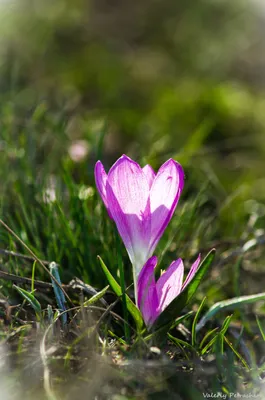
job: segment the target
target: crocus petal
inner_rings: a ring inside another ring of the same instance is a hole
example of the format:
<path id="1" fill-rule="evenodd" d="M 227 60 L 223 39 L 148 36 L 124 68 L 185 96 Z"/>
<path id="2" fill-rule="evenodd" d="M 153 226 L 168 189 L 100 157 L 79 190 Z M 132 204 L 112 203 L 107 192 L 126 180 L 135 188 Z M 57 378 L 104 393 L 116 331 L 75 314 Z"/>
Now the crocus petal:
<path id="1" fill-rule="evenodd" d="M 156 284 L 155 279 L 154 272 L 157 262 L 157 258 L 158 257 L 154 256 L 149 259 L 143 267 L 139 275 L 137 284 L 138 302 L 138 306 L 142 313 L 146 325 L 150 325 L 154 322 L 158 315 L 158 297 L 156 289 Z"/>
<path id="2" fill-rule="evenodd" d="M 184 266 L 182 261 L 180 258 L 177 260 L 172 262 L 166 271 L 162 274 L 158 280 L 156 285 L 157 289 L 157 293 L 159 301 L 159 307 L 160 313 L 178 296 L 181 291 L 183 281 L 184 271 Z"/>
<path id="3" fill-rule="evenodd" d="M 146 166 L 142 168 L 142 170 L 144 173 L 147 179 L 149 187 L 150 190 L 151 188 L 156 175 L 153 169 L 150 165 L 147 164 Z"/>
<path id="4" fill-rule="evenodd" d="M 200 264 L 201 258 L 201 256 L 200 253 L 196 260 L 192 265 L 187 276 L 182 288 L 183 291 L 185 288 L 193 278 L 196 273 L 198 268 Z"/>
<path id="5" fill-rule="evenodd" d="M 152 253 L 172 217 L 176 207 L 184 185 L 184 172 L 180 164 L 171 159 L 161 166 L 154 180 L 150 193 L 150 204 L 152 217 L 151 224 L 151 234 L 150 253 Z"/>
<path id="6" fill-rule="evenodd" d="M 105 171 L 103 164 L 99 161 L 97 161 L 94 172 L 95 174 L 95 178 L 96 186 L 105 205 L 108 211 L 110 218 L 112 218 L 110 211 L 108 208 L 107 198 L 106 193 L 106 184 L 108 176 Z"/>
<path id="7" fill-rule="evenodd" d="M 109 172 L 106 187 L 107 204 L 128 252 L 132 263 L 135 266 L 137 275 L 138 275 L 142 267 L 149 257 L 149 248 L 151 225 L 150 211 L 149 190 L 147 179 L 140 166 L 135 162 L 126 156 L 122 156 L 112 167 Z"/>

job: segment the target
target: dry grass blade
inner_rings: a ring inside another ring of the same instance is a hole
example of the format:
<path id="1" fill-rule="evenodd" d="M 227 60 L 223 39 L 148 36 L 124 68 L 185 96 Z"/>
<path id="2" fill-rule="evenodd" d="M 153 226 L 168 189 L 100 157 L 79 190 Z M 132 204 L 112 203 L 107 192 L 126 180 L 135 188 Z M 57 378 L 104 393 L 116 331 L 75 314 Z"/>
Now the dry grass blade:
<path id="1" fill-rule="evenodd" d="M 40 352 L 41 358 L 43 365 L 43 386 L 47 396 L 48 400 L 58 400 L 58 399 L 55 395 L 52 389 L 50 374 L 50 370 L 49 370 L 47 354 L 46 349 L 46 344 L 45 344 L 48 334 L 53 326 L 54 322 L 48 326 L 48 327 L 45 332 L 40 345 Z"/>

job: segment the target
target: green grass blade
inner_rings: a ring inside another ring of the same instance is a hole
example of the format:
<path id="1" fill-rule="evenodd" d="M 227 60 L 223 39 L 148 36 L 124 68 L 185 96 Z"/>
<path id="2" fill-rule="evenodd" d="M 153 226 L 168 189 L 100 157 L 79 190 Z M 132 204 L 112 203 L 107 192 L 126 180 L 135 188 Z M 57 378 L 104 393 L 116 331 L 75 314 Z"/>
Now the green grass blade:
<path id="1" fill-rule="evenodd" d="M 224 311 L 233 310 L 240 307 L 245 306 L 243 305 L 254 303 L 265 299 L 265 292 L 253 295 L 243 296 L 237 297 L 219 302 L 214 304 L 198 323 L 196 328 L 197 332 L 202 328 L 204 327 L 204 325 L 220 311 Z"/>
<path id="2" fill-rule="evenodd" d="M 175 344 L 181 344 L 181 345 L 186 347 L 193 352 L 195 352 L 195 350 L 193 346 L 187 342 L 175 337 L 168 333 L 167 335 L 170 340 L 171 341 Z"/>
<path id="3" fill-rule="evenodd" d="M 265 332 L 263 327 L 262 326 L 261 322 L 258 317 L 259 316 L 256 316 L 256 320 L 261 334 L 264 341 L 265 341 Z"/>
<path id="4" fill-rule="evenodd" d="M 120 242 L 120 240 L 117 233 L 116 235 L 117 249 L 117 253 L 118 265 L 120 276 L 120 284 L 122 292 L 122 303 L 124 319 L 124 326 L 125 338 L 127 342 L 128 344 L 130 340 L 130 332 L 128 316 L 128 312 L 126 300 L 126 290 L 125 279 L 123 263 L 121 255 Z"/>
<path id="5" fill-rule="evenodd" d="M 226 317 L 222 325 L 222 327 L 220 331 L 220 334 L 225 335 L 225 333 L 226 333 L 228 329 L 233 316 L 233 314 L 231 315 Z"/>
<path id="6" fill-rule="evenodd" d="M 88 306 L 93 304 L 102 298 L 106 293 L 109 288 L 109 285 L 108 285 L 99 292 L 92 296 L 91 298 L 84 302 L 83 306 Z"/>
<path id="7" fill-rule="evenodd" d="M 132 316 L 136 324 L 138 331 L 142 330 L 143 325 L 143 321 L 141 313 L 139 310 L 127 294 L 125 295 L 127 308 L 129 312 Z M 112 275 L 100 256 L 98 256 L 102 270 L 103 270 L 110 285 L 112 289 L 118 297 L 122 297 L 122 290 L 120 286 Z"/>
<path id="8" fill-rule="evenodd" d="M 199 267 L 193 279 L 187 286 L 183 292 L 175 299 L 169 305 L 159 317 L 155 323 L 154 328 L 158 328 L 168 323 L 176 318 L 176 317 L 181 311 L 189 302 L 196 291 L 200 283 L 212 264 L 215 254 L 215 249 L 212 249 L 207 255 L 202 262 Z"/>
<path id="9" fill-rule="evenodd" d="M 216 341 L 218 337 L 218 334 L 214 336 L 205 346 L 202 350 L 201 353 L 202 356 L 213 346 Z"/>
<path id="10" fill-rule="evenodd" d="M 194 313 L 194 311 L 189 311 L 189 312 L 179 317 L 171 324 L 170 329 L 170 330 L 172 329 L 181 323 L 185 320 L 192 316 Z"/>
<path id="11" fill-rule="evenodd" d="M 37 262 L 36 259 L 33 263 L 32 272 L 32 277 L 31 288 L 31 292 L 34 292 L 34 285 L 35 275 L 35 271 Z"/>
<path id="12" fill-rule="evenodd" d="M 226 336 L 224 336 L 224 339 L 230 348 L 237 357 L 248 370 L 250 370 L 250 368 L 246 361 L 245 360 L 240 354 L 233 346 L 231 342 L 228 340 Z"/>
<path id="13" fill-rule="evenodd" d="M 41 306 L 39 302 L 32 293 L 29 292 L 15 285 L 12 286 L 21 294 L 21 295 L 31 306 L 37 314 L 40 314 L 41 312 Z"/>
<path id="14" fill-rule="evenodd" d="M 204 344 L 205 344 L 206 340 L 215 333 L 217 332 L 218 328 L 218 327 L 215 328 L 207 332 L 201 341 L 200 344 L 199 348 L 202 349 Z"/>
<path id="15" fill-rule="evenodd" d="M 196 326 L 198 319 L 199 316 L 205 302 L 206 298 L 207 297 L 204 297 L 195 315 L 192 325 L 192 345 L 195 346 L 196 342 Z"/>
<path id="16" fill-rule="evenodd" d="M 226 317 L 223 323 L 220 331 L 217 335 L 217 340 L 215 344 L 217 354 L 219 354 L 223 355 L 224 353 L 224 340 L 225 334 L 227 331 L 229 327 L 233 315 L 231 315 Z"/>

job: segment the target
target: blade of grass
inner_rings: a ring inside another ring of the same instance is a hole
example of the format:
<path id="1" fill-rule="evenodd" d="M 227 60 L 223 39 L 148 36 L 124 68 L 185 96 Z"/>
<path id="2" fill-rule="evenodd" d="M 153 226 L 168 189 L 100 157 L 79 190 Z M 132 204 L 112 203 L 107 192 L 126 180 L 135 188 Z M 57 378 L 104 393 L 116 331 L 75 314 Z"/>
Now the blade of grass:
<path id="1" fill-rule="evenodd" d="M 224 321 L 220 331 L 217 335 L 216 348 L 217 352 L 221 354 L 222 356 L 224 353 L 224 337 L 229 327 L 233 315 L 229 315 L 231 316 L 227 316 Z"/>
<path id="2" fill-rule="evenodd" d="M 99 292 L 92 296 L 91 298 L 84 302 L 83 306 L 88 306 L 93 304 L 99 300 L 105 295 L 109 288 L 109 285 L 108 285 Z"/>
<path id="3" fill-rule="evenodd" d="M 216 332 L 217 332 L 218 328 L 218 327 L 215 328 L 207 332 L 201 341 L 200 344 L 199 348 L 202 349 L 204 344 L 209 337 Z"/>
<path id="4" fill-rule="evenodd" d="M 170 340 L 171 341 L 175 344 L 181 344 L 181 345 L 186 347 L 193 352 L 195 352 L 195 350 L 193 346 L 187 342 L 178 338 L 176 338 L 169 333 L 168 332 L 167 336 Z"/>
<path id="5" fill-rule="evenodd" d="M 26 249 L 31 255 L 43 268 L 49 275 L 57 284 L 61 289 L 66 297 L 72 305 L 74 305 L 73 304 L 70 298 L 66 292 L 64 290 L 58 281 L 53 277 L 52 276 L 49 270 L 43 263 L 35 254 L 24 242 L 2 219 L 0 219 L 0 224 L 13 236 L 17 239 L 22 246 L 26 248 Z"/>
<path id="6" fill-rule="evenodd" d="M 32 293 L 29 292 L 15 285 L 12 286 L 21 294 L 21 295 L 24 299 L 28 301 L 28 302 L 34 310 L 39 317 L 41 313 L 41 306 L 39 302 Z"/>
<path id="7" fill-rule="evenodd" d="M 34 286 L 35 276 L 36 260 L 33 262 L 32 273 L 32 277 L 31 288 L 31 292 L 34 292 Z"/>
<path id="8" fill-rule="evenodd" d="M 194 313 L 194 311 L 189 311 L 188 313 L 184 314 L 184 315 L 177 318 L 170 327 L 170 331 L 172 329 L 181 323 L 185 320 L 191 317 Z"/>
<path id="9" fill-rule="evenodd" d="M 140 331 L 143 327 L 143 321 L 142 316 L 139 310 L 127 294 L 126 293 L 125 299 L 126 297 L 126 302 L 127 308 L 130 313 L 134 319 L 137 327 L 137 330 Z M 98 256 L 99 261 L 101 266 L 112 289 L 118 297 L 122 297 L 122 290 L 120 286 L 112 275 L 100 256 Z"/>
<path id="10" fill-rule="evenodd" d="M 198 318 L 203 307 L 206 299 L 206 297 L 204 297 L 195 315 L 192 325 L 192 346 L 195 346 L 196 342 L 196 326 L 198 319 Z"/>
<path id="11" fill-rule="evenodd" d="M 265 293 L 263 292 L 258 294 L 238 297 L 222 301 L 214 304 L 198 323 L 196 327 L 197 332 L 214 316 L 220 311 L 224 311 L 233 310 L 244 305 L 254 303 L 265 299 Z"/>
<path id="12" fill-rule="evenodd" d="M 263 327 L 262 326 L 261 322 L 258 317 L 259 316 L 256 316 L 256 320 L 261 334 L 264 341 L 265 341 L 265 332 Z"/>
<path id="13" fill-rule="evenodd" d="M 120 275 L 120 284 L 122 292 L 122 297 L 121 295 L 123 311 L 124 319 L 124 327 L 125 339 L 128 344 L 130 340 L 130 333 L 128 315 L 128 311 L 126 299 L 126 289 L 124 271 L 123 264 L 121 256 L 121 251 L 120 240 L 118 236 L 118 234 L 116 234 L 117 249 L 118 267 Z"/>
<path id="14" fill-rule="evenodd" d="M 218 335 L 218 334 L 214 336 L 205 346 L 202 350 L 201 353 L 202 356 L 213 346 L 217 339 Z"/>
<path id="15" fill-rule="evenodd" d="M 250 370 L 250 368 L 246 361 L 244 359 L 240 354 L 233 346 L 227 338 L 228 337 L 224 336 L 224 339 L 230 348 L 237 357 L 241 362 L 244 366 L 246 368 L 249 370 Z"/>

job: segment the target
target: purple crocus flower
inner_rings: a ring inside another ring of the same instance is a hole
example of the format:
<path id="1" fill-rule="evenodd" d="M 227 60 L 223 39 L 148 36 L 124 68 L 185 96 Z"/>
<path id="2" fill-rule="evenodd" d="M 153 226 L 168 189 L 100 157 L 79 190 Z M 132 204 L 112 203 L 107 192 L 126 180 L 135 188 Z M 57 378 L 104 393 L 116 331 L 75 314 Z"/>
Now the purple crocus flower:
<path id="1" fill-rule="evenodd" d="M 156 283 L 155 278 L 154 271 L 157 264 L 157 257 L 155 256 L 151 257 L 146 263 L 139 274 L 138 281 L 138 302 L 137 304 L 142 313 L 146 325 L 150 327 L 165 309 L 185 288 L 193 278 L 200 264 L 200 254 L 193 264 L 183 284 L 184 268 L 183 262 L 180 258 L 172 262 L 168 268 L 160 277 Z"/>
<path id="2" fill-rule="evenodd" d="M 184 174 L 182 166 L 172 159 L 170 159 L 164 163 L 156 174 L 148 164 L 143 169 L 135 161 L 124 155 L 115 162 L 107 175 L 101 161 L 97 162 L 95 168 L 95 175 L 96 185 L 98 190 L 111 218 L 115 221 L 117 228 L 126 248 L 133 266 L 135 283 L 140 272 L 143 266 L 152 254 L 158 242 L 171 219 L 176 207 L 184 185 Z"/>

